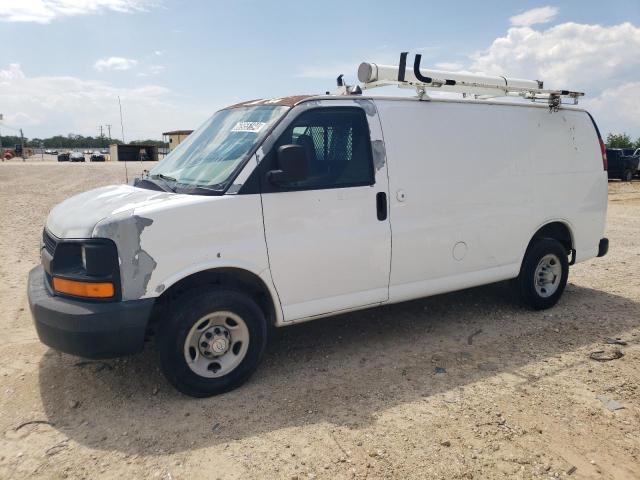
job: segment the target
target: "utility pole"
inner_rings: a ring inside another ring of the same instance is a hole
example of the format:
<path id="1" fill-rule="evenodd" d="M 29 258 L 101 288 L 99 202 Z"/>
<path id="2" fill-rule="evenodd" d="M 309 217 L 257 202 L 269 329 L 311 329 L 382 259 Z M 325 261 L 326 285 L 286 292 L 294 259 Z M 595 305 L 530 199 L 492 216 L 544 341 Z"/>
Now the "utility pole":
<path id="1" fill-rule="evenodd" d="M 122 136 L 123 144 L 125 144 L 124 128 L 123 123 L 122 107 L 121 104 L 120 96 L 118 96 L 119 109 L 120 113 L 120 119 Z M 128 182 L 128 174 L 126 157 L 124 162 L 125 166 L 125 180 L 127 184 Z"/>
<path id="2" fill-rule="evenodd" d="M 0 157 L 4 162 L 4 151 L 2 145 L 2 136 L 0 131 Z M 4 120 L 3 119 L 3 114 L 0 113 L 0 121 Z"/>
<path id="3" fill-rule="evenodd" d="M 21 145 L 22 153 L 22 157 L 24 163 L 25 161 L 25 153 L 24 142 L 24 138 L 22 129 L 20 129 Z"/>
<path id="4" fill-rule="evenodd" d="M 100 130 L 100 145 L 103 149 L 104 146 L 103 133 L 103 126 L 101 125 L 99 126 Z"/>
<path id="5" fill-rule="evenodd" d="M 122 139 L 123 143 L 125 143 L 125 139 L 123 123 L 123 119 L 121 101 L 119 95 L 118 98 L 120 114 L 120 121 L 121 125 Z"/>
<path id="6" fill-rule="evenodd" d="M 108 125 L 104 125 L 107 127 L 108 131 L 108 138 L 110 142 L 111 140 L 111 127 L 112 125 L 110 124 L 106 124 Z"/>

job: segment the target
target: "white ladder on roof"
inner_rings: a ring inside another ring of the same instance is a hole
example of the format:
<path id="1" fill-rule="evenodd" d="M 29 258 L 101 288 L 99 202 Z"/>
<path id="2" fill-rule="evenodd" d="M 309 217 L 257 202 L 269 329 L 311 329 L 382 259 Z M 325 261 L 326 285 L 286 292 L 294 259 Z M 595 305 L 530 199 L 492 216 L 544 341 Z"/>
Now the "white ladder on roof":
<path id="1" fill-rule="evenodd" d="M 578 103 L 578 97 L 585 96 L 583 92 L 564 90 L 544 90 L 542 81 L 510 78 L 499 76 L 487 76 L 472 74 L 434 70 L 425 70 L 420 68 L 421 54 L 416 54 L 412 70 L 407 70 L 406 63 L 408 52 L 401 52 L 399 66 L 389 66 L 372 63 L 361 63 L 358 69 L 358 76 L 362 90 L 384 86 L 395 85 L 401 88 L 409 88 L 416 89 L 419 98 L 425 98 L 427 90 L 461 93 L 464 97 L 471 96 L 477 99 L 488 99 L 508 96 L 519 97 L 536 101 L 543 101 L 548 103 L 551 109 L 557 110 L 562 103 L 562 99 L 568 99 L 574 105 Z"/>

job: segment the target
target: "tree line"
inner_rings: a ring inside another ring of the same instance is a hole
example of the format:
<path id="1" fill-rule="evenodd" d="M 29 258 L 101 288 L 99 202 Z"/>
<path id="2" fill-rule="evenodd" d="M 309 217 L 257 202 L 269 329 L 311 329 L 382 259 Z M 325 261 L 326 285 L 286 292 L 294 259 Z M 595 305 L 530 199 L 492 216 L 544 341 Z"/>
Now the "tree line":
<path id="1" fill-rule="evenodd" d="M 634 142 L 629 135 L 625 133 L 620 134 L 608 133 L 606 140 L 606 146 L 609 148 L 640 148 L 640 137 Z"/>
<path id="2" fill-rule="evenodd" d="M 62 148 L 66 149 L 85 148 L 105 148 L 112 144 L 122 144 L 123 142 L 117 139 L 109 139 L 105 137 L 96 136 L 96 137 L 71 134 L 65 136 L 59 135 L 47 138 L 37 138 L 29 139 L 25 137 L 24 142 L 25 148 Z M 13 148 L 21 143 L 21 138 L 18 136 L 0 136 L 2 147 L 6 149 Z M 145 139 L 147 140 L 134 140 L 128 144 L 137 144 L 152 145 L 163 148 L 168 147 L 167 143 L 157 140 Z"/>

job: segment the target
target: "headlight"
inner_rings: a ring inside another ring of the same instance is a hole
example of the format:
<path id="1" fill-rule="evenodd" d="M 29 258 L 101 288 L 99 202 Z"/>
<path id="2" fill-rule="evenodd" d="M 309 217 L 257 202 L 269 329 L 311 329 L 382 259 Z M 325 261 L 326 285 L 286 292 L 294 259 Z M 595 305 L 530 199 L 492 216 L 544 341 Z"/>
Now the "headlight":
<path id="1" fill-rule="evenodd" d="M 120 297 L 119 285 L 120 279 L 117 247 L 113 241 L 106 239 L 88 239 L 86 240 L 62 240 L 57 244 L 51 267 L 51 285 L 56 293 L 77 297 L 100 299 L 104 300 L 109 299 L 116 300 Z"/>

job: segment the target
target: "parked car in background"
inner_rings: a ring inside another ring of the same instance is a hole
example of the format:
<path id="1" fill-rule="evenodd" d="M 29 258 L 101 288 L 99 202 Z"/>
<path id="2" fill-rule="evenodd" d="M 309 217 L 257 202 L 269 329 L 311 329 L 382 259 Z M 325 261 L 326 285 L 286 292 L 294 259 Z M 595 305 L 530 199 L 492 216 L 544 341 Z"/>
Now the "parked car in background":
<path id="1" fill-rule="evenodd" d="M 101 149 L 100 152 L 101 154 L 105 155 L 109 154 L 109 150 L 107 149 Z"/>
<path id="2" fill-rule="evenodd" d="M 83 153 L 81 152 L 75 151 L 71 153 L 69 157 L 69 161 L 74 162 L 85 162 L 85 157 Z"/>
<path id="3" fill-rule="evenodd" d="M 103 162 L 105 161 L 105 157 L 104 156 L 101 152 L 97 151 L 95 151 L 91 154 L 90 159 L 90 161 L 93 162 Z"/>
<path id="4" fill-rule="evenodd" d="M 58 162 L 65 162 L 70 160 L 70 154 L 67 152 L 63 152 L 59 154 L 58 153 L 57 158 Z"/>
<path id="5" fill-rule="evenodd" d="M 607 148 L 606 152 L 608 163 L 608 179 L 619 179 L 623 181 L 631 181 L 638 172 L 638 169 L 640 161 L 640 155 L 626 154 L 625 151 L 631 151 L 634 149 Z M 638 153 L 637 149 L 636 151 L 632 153 Z"/>
<path id="6" fill-rule="evenodd" d="M 627 149 L 623 149 L 623 151 L 625 155 L 629 155 L 640 158 L 640 148 L 625 148 Z M 640 163 L 636 171 L 636 175 L 640 175 Z"/>
<path id="7" fill-rule="evenodd" d="M 85 150 L 82 152 L 86 155 L 91 155 L 92 153 L 92 151 L 90 150 Z"/>

